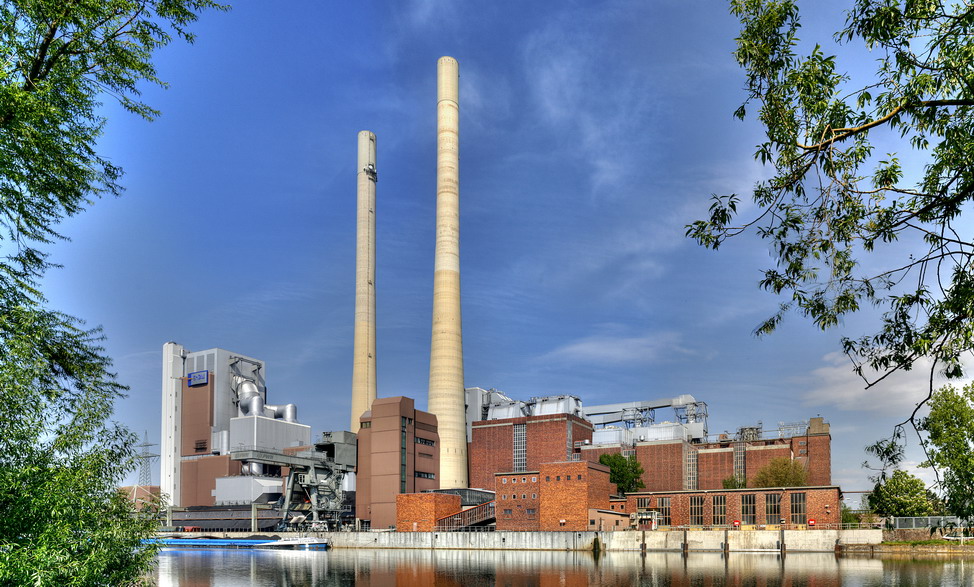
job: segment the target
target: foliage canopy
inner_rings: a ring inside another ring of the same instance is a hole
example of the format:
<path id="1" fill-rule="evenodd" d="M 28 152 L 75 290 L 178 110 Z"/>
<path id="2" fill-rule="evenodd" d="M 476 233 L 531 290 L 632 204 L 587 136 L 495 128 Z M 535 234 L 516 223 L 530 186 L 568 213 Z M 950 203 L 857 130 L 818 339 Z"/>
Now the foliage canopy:
<path id="1" fill-rule="evenodd" d="M 938 390 L 929 402 L 930 410 L 929 415 L 920 421 L 920 427 L 928 436 L 927 449 L 928 465 L 936 467 L 940 476 L 940 487 L 944 496 L 946 509 L 949 513 L 966 521 L 974 520 L 974 384 L 969 384 L 959 391 L 949 385 Z"/>
<path id="2" fill-rule="evenodd" d="M 624 493 L 630 493 L 636 491 L 645 487 L 642 477 L 644 471 L 641 465 L 634 456 L 626 457 L 620 454 L 602 454 L 599 459 L 599 463 L 610 467 L 610 483 L 617 484 L 619 492 Z"/>
<path id="3" fill-rule="evenodd" d="M 883 480 L 878 481 L 868 499 L 868 504 L 873 513 L 886 517 L 903 517 L 928 516 L 936 514 L 936 508 L 930 497 L 923 481 L 905 471 L 895 470 L 890 476 Z"/>
<path id="4" fill-rule="evenodd" d="M 765 271 L 760 286 L 785 298 L 778 312 L 757 327 L 756 333 L 772 333 L 786 312 L 795 311 L 823 329 L 836 325 L 846 315 L 874 304 L 884 311 L 876 333 L 841 342 L 857 373 L 871 386 L 896 370 L 908 370 L 923 358 L 931 360 L 931 377 L 939 370 L 949 378 L 963 375 L 962 356 L 974 349 L 974 266 L 974 242 L 962 216 L 974 197 L 974 11 L 972 1 L 910 0 L 851 0 L 845 22 L 833 37 L 854 60 L 848 64 L 818 45 L 799 55 L 800 12 L 795 0 L 730 0 L 730 10 L 742 22 L 735 57 L 745 71 L 747 98 L 735 114 L 743 120 L 754 109 L 767 137 L 757 148 L 755 158 L 772 170 L 772 177 L 756 184 L 751 195 L 758 211 L 755 218 L 738 220 L 738 195 L 715 195 L 709 217 L 688 225 L 687 235 L 715 250 L 728 239 L 750 229 L 769 241 L 777 263 Z M 908 155 L 876 153 L 876 147 L 891 144 Z M 876 67 L 862 74 L 859 62 L 866 58 Z"/>
<path id="5" fill-rule="evenodd" d="M 42 275 L 52 266 L 43 247 L 62 237 L 55 230 L 59 221 L 82 211 L 102 194 L 119 194 L 121 170 L 95 151 L 106 120 L 98 114 L 99 97 L 108 93 L 134 114 L 151 120 L 157 113 L 138 99 L 140 82 L 161 84 L 150 59 L 154 51 L 177 37 L 192 41 L 187 28 L 204 8 L 221 8 L 209 0 L 6 0 L 0 4 L 0 395 L 4 403 L 0 432 L 0 584 L 62 585 L 125 585 L 140 581 L 154 553 L 141 543 L 156 527 L 150 512 L 136 512 L 116 489 L 134 464 L 135 436 L 109 419 L 114 401 L 125 391 L 112 372 L 97 329 L 86 329 L 81 321 L 49 308 L 39 286 Z"/>
<path id="6" fill-rule="evenodd" d="M 807 472 L 802 462 L 784 457 L 773 459 L 764 467 L 757 472 L 749 485 L 754 488 L 777 487 L 799 487 L 807 485 Z"/>

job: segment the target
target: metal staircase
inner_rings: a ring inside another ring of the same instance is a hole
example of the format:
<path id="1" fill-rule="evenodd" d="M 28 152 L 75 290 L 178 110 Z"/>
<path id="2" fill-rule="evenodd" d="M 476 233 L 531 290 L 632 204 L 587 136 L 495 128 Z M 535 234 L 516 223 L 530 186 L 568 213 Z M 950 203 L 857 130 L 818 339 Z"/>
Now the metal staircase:
<path id="1" fill-rule="evenodd" d="M 437 520 L 433 531 L 459 531 L 472 526 L 482 525 L 495 520 L 495 501 L 490 501 L 480 505 L 446 516 Z"/>

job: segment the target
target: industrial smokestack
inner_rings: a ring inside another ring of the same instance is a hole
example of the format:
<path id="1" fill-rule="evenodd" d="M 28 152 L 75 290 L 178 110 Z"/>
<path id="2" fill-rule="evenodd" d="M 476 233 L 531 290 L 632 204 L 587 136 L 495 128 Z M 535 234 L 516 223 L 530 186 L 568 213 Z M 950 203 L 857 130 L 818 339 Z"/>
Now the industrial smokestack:
<path id="1" fill-rule="evenodd" d="M 357 204 L 356 285 L 354 326 L 351 416 L 350 431 L 358 433 L 360 416 L 370 409 L 376 397 L 375 288 L 375 207 L 377 174 L 376 169 L 376 137 L 371 131 L 361 131 L 358 135 Z"/>
<path id="2" fill-rule="evenodd" d="M 450 57 L 440 57 L 437 66 L 437 121 L 436 232 L 432 328 L 428 410 L 437 417 L 440 442 L 440 488 L 464 488 L 468 486 L 461 321 L 459 259 L 459 167 L 458 147 L 459 119 L 458 93 L 459 77 L 457 61 Z"/>

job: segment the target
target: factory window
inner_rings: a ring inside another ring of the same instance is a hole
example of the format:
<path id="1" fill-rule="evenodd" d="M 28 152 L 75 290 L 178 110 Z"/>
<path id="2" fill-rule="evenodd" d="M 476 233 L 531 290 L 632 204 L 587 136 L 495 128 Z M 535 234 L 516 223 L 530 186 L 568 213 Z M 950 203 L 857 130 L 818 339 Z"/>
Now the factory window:
<path id="1" fill-rule="evenodd" d="M 800 449 L 799 452 L 800 456 L 801 455 L 807 454 L 807 450 L 805 449 Z"/>
<path id="2" fill-rule="evenodd" d="M 780 509 L 781 498 L 781 494 L 766 494 L 765 498 L 766 502 L 766 524 L 778 524 L 781 520 L 781 507 Z"/>
<path id="3" fill-rule="evenodd" d="M 513 461 L 514 471 L 519 472 L 526 470 L 527 455 L 526 444 L 526 424 L 513 424 Z"/>
<path id="4" fill-rule="evenodd" d="M 516 477 L 512 477 L 511 480 L 512 484 L 516 484 L 517 483 L 517 479 Z"/>
<path id="5" fill-rule="evenodd" d="M 512 515 L 512 509 L 505 509 L 503 514 L 509 516 Z"/>
<path id="6" fill-rule="evenodd" d="M 522 494 L 522 499 L 526 499 L 526 494 Z"/>
<path id="7" fill-rule="evenodd" d="M 742 524 L 752 525 L 756 523 L 756 496 L 753 494 L 746 494 L 741 496 L 741 510 Z"/>
<path id="8" fill-rule="evenodd" d="M 651 504 L 651 498 L 647 497 L 637 498 L 637 508 L 642 509 L 648 509 Z"/>
<path id="9" fill-rule="evenodd" d="M 804 524 L 807 522 L 806 513 L 806 493 L 791 493 L 791 520 L 793 524 Z"/>
<path id="10" fill-rule="evenodd" d="M 415 475 L 417 478 L 430 479 L 435 479 L 435 474 L 432 473 L 416 471 Z"/>
<path id="11" fill-rule="evenodd" d="M 534 476 L 532 478 L 532 483 L 536 483 L 537 482 L 537 478 L 538 477 Z"/>
<path id="12" fill-rule="evenodd" d="M 511 498 L 514 500 L 518 499 L 517 498 L 517 494 L 512 494 Z"/>
<path id="13" fill-rule="evenodd" d="M 527 508 L 526 510 L 526 514 L 529 515 L 536 515 L 536 509 L 532 508 Z"/>
<path id="14" fill-rule="evenodd" d="M 713 497 L 713 525 L 726 525 L 726 495 L 717 495 Z"/>
<path id="15" fill-rule="evenodd" d="M 660 525 L 665 526 L 671 525 L 671 514 L 670 497 L 660 497 L 657 501 L 658 520 Z"/>
<path id="16" fill-rule="evenodd" d="M 537 494 L 535 493 L 532 494 L 532 499 L 537 499 Z"/>
<path id="17" fill-rule="evenodd" d="M 700 495 L 696 496 L 690 496 L 689 511 L 689 524 L 692 525 L 702 526 L 704 523 L 704 496 Z"/>
<path id="18" fill-rule="evenodd" d="M 527 482 L 527 478 L 526 477 L 522 477 L 521 480 L 522 483 L 526 483 Z"/>
<path id="19" fill-rule="evenodd" d="M 502 478 L 502 480 L 501 478 L 502 484 L 507 484 L 507 478 Z"/>
<path id="20" fill-rule="evenodd" d="M 367 429 L 371 428 L 371 421 L 360 422 L 360 428 L 363 429 Z"/>
<path id="21" fill-rule="evenodd" d="M 589 522 L 590 526 L 594 526 L 595 525 L 595 521 L 594 519 L 590 519 Z"/>
<path id="22" fill-rule="evenodd" d="M 799 441 L 799 445 L 801 446 L 805 446 L 807 443 L 806 441 L 802 440 L 803 441 Z"/>
<path id="23" fill-rule="evenodd" d="M 196 452 L 207 452 L 207 444 L 208 446 L 207 440 L 203 440 L 199 440 L 195 441 L 195 448 L 194 446 Z"/>
<path id="24" fill-rule="evenodd" d="M 506 500 L 507 499 L 507 495 L 506 494 L 502 494 L 502 500 Z"/>
<path id="25" fill-rule="evenodd" d="M 551 480 L 550 476 L 546 476 L 546 482 L 550 482 Z"/>
<path id="26" fill-rule="evenodd" d="M 560 481 L 561 480 L 561 476 L 559 475 L 560 476 L 556 476 L 556 481 Z"/>
<path id="27" fill-rule="evenodd" d="M 419 444 L 422 444 L 428 446 L 435 446 L 435 441 L 424 438 L 419 437 L 415 437 L 415 442 Z"/>
<path id="28" fill-rule="evenodd" d="M 582 480 L 582 475 L 577 475 L 577 480 Z"/>

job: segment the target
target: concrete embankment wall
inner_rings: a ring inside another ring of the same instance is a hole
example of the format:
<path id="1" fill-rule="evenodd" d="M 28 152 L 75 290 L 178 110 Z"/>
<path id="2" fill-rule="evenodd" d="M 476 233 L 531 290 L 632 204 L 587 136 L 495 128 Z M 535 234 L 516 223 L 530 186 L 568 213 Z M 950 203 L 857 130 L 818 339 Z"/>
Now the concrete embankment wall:
<path id="1" fill-rule="evenodd" d="M 868 549 L 883 542 L 881 530 L 743 531 L 689 531 L 552 532 L 325 532 L 311 534 L 317 537 L 326 537 L 333 548 L 476 550 L 594 550 L 597 538 L 600 551 L 725 551 L 729 552 L 780 551 L 783 538 L 786 552 L 834 552 L 838 546 L 861 545 L 860 549 Z M 246 538 L 250 533 L 206 533 L 207 537 Z M 186 533 L 179 536 L 189 538 L 200 537 L 200 533 Z M 291 533 L 274 533 L 273 537 L 287 537 Z"/>
<path id="2" fill-rule="evenodd" d="M 328 537 L 335 548 L 477 549 L 492 550 L 593 550 L 597 538 L 600 550 L 611 551 L 639 550 L 654 551 L 720 551 L 725 549 L 730 552 L 763 551 L 780 551 L 782 538 L 787 552 L 833 552 L 839 544 L 880 544 L 883 534 L 878 530 L 840 531 L 836 530 L 796 531 L 782 531 L 686 531 L 648 532 L 636 531 L 614 532 L 489 532 L 467 533 L 436 532 L 428 533 L 369 532 L 351 533 L 347 532 L 320 534 Z"/>

